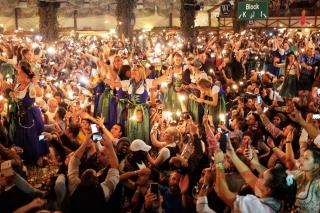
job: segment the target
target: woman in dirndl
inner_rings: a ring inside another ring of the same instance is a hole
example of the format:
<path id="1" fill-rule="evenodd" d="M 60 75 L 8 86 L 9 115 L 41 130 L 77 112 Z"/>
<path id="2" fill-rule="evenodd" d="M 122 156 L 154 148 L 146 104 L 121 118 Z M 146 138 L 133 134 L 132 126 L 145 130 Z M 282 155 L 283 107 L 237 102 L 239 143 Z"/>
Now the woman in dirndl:
<path id="1" fill-rule="evenodd" d="M 300 71 L 299 66 L 299 65 L 293 52 L 289 52 L 291 53 L 288 53 L 285 65 L 285 79 L 282 86 L 280 91 L 280 95 L 284 98 L 291 99 L 297 96 L 298 94 L 298 79 Z"/>
<path id="2" fill-rule="evenodd" d="M 36 96 L 41 98 L 42 92 L 37 83 L 33 83 L 34 75 L 31 69 L 31 65 L 26 61 L 21 61 L 18 67 L 17 84 L 14 89 L 14 91 L 10 92 L 11 102 L 9 111 L 11 119 L 10 130 L 10 135 L 13 136 L 15 145 L 20 146 L 23 150 L 22 158 L 26 161 L 27 164 L 35 164 L 43 156 L 49 153 L 49 146 L 47 142 L 43 141 L 39 141 L 39 135 L 43 132 L 44 128 L 44 122 L 39 107 L 34 106 Z"/>
<path id="3" fill-rule="evenodd" d="M 124 91 L 128 93 L 129 96 L 127 100 L 128 112 L 127 116 L 126 129 L 127 136 L 131 141 L 135 139 L 140 139 L 150 144 L 149 140 L 150 123 L 149 114 L 149 104 L 147 103 L 149 96 L 149 89 L 158 85 L 162 81 L 163 81 L 168 77 L 164 76 L 156 79 L 146 79 L 145 68 L 141 65 L 134 65 L 131 71 L 131 75 L 129 80 L 124 80 L 115 82 L 111 81 L 107 83 L 113 87 L 121 88 Z"/>

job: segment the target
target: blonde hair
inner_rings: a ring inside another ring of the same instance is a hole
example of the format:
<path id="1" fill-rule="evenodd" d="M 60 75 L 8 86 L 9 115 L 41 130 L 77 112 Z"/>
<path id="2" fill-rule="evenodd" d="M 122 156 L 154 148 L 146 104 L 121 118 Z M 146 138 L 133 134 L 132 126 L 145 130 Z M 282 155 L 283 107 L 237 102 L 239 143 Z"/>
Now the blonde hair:
<path id="1" fill-rule="evenodd" d="M 133 66 L 132 70 L 137 70 L 138 71 L 141 78 L 141 80 L 145 80 L 146 78 L 145 68 L 141 65 L 136 65 L 134 66 Z"/>

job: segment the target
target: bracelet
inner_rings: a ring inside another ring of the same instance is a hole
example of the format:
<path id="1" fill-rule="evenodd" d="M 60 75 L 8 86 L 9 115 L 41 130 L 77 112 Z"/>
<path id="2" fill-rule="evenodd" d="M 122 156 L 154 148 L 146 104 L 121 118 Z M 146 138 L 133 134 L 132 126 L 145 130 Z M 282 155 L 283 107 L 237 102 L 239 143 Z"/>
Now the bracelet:
<path id="1" fill-rule="evenodd" d="M 293 142 L 292 141 L 287 141 L 284 143 L 288 144 Z"/>
<path id="2" fill-rule="evenodd" d="M 275 148 L 276 148 L 278 147 L 273 147 L 272 150 L 273 152 Z"/>
<path id="3" fill-rule="evenodd" d="M 218 162 L 220 163 L 216 164 L 216 169 L 223 170 L 224 170 L 224 166 L 223 162 Z"/>

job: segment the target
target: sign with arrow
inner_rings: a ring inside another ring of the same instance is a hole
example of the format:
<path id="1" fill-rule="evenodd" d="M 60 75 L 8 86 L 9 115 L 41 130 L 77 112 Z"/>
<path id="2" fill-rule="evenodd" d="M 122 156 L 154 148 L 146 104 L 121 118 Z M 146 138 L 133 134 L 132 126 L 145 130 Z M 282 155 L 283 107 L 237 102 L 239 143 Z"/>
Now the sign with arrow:
<path id="1" fill-rule="evenodd" d="M 250 20 L 267 19 L 269 15 L 268 10 L 268 0 L 264 0 L 262 1 L 256 1 L 242 2 L 238 2 L 237 19 L 240 20 Z"/>

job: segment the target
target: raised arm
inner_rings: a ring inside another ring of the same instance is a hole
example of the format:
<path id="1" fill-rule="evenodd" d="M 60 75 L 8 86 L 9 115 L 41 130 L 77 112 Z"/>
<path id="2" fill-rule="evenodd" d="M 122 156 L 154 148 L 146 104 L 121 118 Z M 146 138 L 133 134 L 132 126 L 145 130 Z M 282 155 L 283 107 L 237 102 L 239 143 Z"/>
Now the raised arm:
<path id="1" fill-rule="evenodd" d="M 99 185 L 102 187 L 104 194 L 105 199 L 107 202 L 114 191 L 120 179 L 119 172 L 119 168 L 118 170 L 119 164 L 118 159 L 114 150 L 112 143 L 108 142 L 106 142 L 104 147 L 106 147 L 101 151 L 105 152 L 108 157 L 110 166 L 111 167 L 109 170 L 104 182 L 103 182 Z"/>
<path id="2" fill-rule="evenodd" d="M 295 108 L 293 112 L 289 115 L 290 119 L 296 122 L 304 128 L 308 133 L 310 137 L 315 138 L 319 135 L 320 135 L 320 130 L 314 127 L 313 124 L 306 122 L 306 120 L 304 120 L 300 112 Z M 316 144 L 317 147 L 320 148 L 320 144 Z"/>
<path id="3" fill-rule="evenodd" d="M 286 167 L 290 170 L 291 170 L 295 167 L 296 163 L 295 157 L 294 156 L 294 152 L 292 146 L 293 136 L 293 132 L 291 132 L 293 131 L 289 132 L 286 140 Z"/>
<path id="4" fill-rule="evenodd" d="M 224 155 L 222 151 L 220 150 L 215 153 L 216 174 L 216 182 L 215 180 L 216 185 L 215 189 L 217 194 L 231 209 L 233 208 L 233 204 L 236 198 L 236 194 L 231 192 L 228 187 L 225 177 L 225 175 L 223 163 Z"/>
<path id="5" fill-rule="evenodd" d="M 282 135 L 282 131 L 278 128 L 272 123 L 271 123 L 269 119 L 263 112 L 261 106 L 261 104 L 255 104 L 255 106 L 262 122 L 264 124 L 265 128 L 273 137 L 274 138 L 276 138 Z"/>
<path id="6" fill-rule="evenodd" d="M 151 130 L 150 134 L 151 138 L 152 145 L 157 148 L 161 148 L 167 145 L 165 144 L 167 143 L 159 141 L 156 137 L 157 133 L 157 131 L 155 127 L 154 126 Z"/>
<path id="7" fill-rule="evenodd" d="M 95 118 L 90 115 L 87 113 L 82 113 L 81 117 L 86 118 L 84 119 L 88 119 L 94 123 L 95 123 L 102 129 L 103 133 L 103 135 L 107 137 L 107 139 L 109 139 L 114 145 L 116 144 L 118 139 L 113 137 L 113 136 L 109 130 L 104 126 L 104 118 L 102 117 Z"/>
<path id="8" fill-rule="evenodd" d="M 286 158 L 285 154 L 280 148 L 276 147 L 273 140 L 269 137 L 267 140 L 267 143 L 268 145 L 271 149 L 277 158 L 281 160 L 281 163 L 282 161 L 285 165 L 286 163 Z"/>
<path id="9" fill-rule="evenodd" d="M 240 174 L 248 185 L 253 188 L 255 187 L 255 184 L 258 179 L 252 172 L 248 166 L 240 160 L 233 148 L 230 140 L 228 138 L 227 140 L 227 152 L 233 163 L 239 172 Z"/>
<path id="10" fill-rule="evenodd" d="M 75 152 L 73 156 L 72 156 L 68 165 L 68 170 L 67 177 L 68 175 L 69 184 L 68 182 L 70 194 L 72 194 L 80 183 L 79 172 L 79 168 L 81 161 L 80 161 L 90 142 L 92 142 L 91 140 L 91 136 L 87 135 L 86 139 L 81 145 Z"/>

